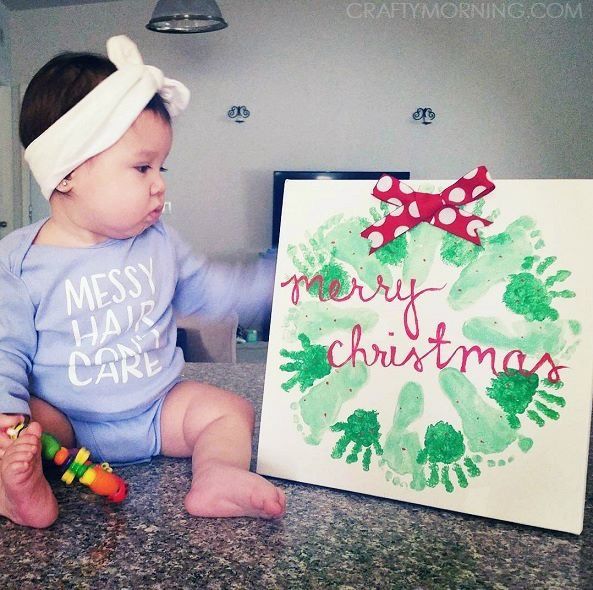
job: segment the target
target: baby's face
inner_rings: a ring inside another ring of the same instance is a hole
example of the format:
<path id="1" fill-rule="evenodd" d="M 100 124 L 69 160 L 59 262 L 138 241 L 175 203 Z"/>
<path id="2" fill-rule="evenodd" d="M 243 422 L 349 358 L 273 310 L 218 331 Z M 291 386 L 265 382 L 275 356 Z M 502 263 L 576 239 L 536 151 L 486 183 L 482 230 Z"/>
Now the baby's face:
<path id="1" fill-rule="evenodd" d="M 99 243 L 109 238 L 124 239 L 138 234 L 158 220 L 164 205 L 165 187 L 161 169 L 170 150 L 172 141 L 171 126 L 152 111 L 143 111 L 130 128 L 113 146 L 88 160 L 71 173 L 71 189 L 64 203 L 68 210 L 68 218 L 81 228 L 91 232 Z"/>

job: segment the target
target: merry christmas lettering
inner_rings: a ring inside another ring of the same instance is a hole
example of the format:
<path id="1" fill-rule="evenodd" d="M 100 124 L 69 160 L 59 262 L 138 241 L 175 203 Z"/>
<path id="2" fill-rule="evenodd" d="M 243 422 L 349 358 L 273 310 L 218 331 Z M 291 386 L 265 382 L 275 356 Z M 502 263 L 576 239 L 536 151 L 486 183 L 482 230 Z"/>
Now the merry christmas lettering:
<path id="1" fill-rule="evenodd" d="M 162 370 L 159 360 L 152 358 L 146 349 L 155 349 L 159 347 L 160 332 L 152 326 L 156 323 L 150 316 L 155 306 L 155 285 L 153 279 L 153 261 L 150 257 L 148 264 L 129 265 L 122 269 L 112 269 L 106 273 L 98 273 L 80 279 L 76 284 L 69 279 L 64 282 L 67 317 L 77 316 L 70 321 L 75 348 L 69 356 L 69 379 L 72 384 L 82 387 L 109 379 L 116 383 L 126 383 L 130 377 L 140 378 L 153 376 Z M 147 290 L 150 294 L 148 299 L 142 296 Z M 112 347 L 102 345 L 113 342 Z M 125 334 L 125 339 L 118 338 Z"/>
<path id="2" fill-rule="evenodd" d="M 423 351 L 417 345 L 407 348 L 396 345 L 381 348 L 377 343 L 363 341 L 363 330 L 360 324 L 352 326 L 350 342 L 335 339 L 328 347 L 327 358 L 331 367 L 340 368 L 349 363 L 354 367 L 358 361 L 368 366 L 379 364 L 384 367 L 401 367 L 409 364 L 418 372 L 423 372 L 426 362 L 432 362 L 440 370 L 455 362 L 461 372 L 466 372 L 473 358 L 479 364 L 488 362 L 490 370 L 494 376 L 511 368 L 530 374 L 542 369 L 547 370 L 547 379 L 552 382 L 560 381 L 560 371 L 568 367 L 556 363 L 549 353 L 545 353 L 534 361 L 530 361 L 527 354 L 517 348 L 508 352 L 501 359 L 498 351 L 491 347 L 484 349 L 478 346 L 457 345 L 451 353 L 449 345 L 453 343 L 446 339 L 447 324 L 439 321 L 434 331 L 425 341 L 431 347 Z M 400 279 L 392 286 L 385 284 L 382 275 L 377 276 L 375 290 L 370 290 L 352 277 L 349 291 L 342 295 L 343 287 L 339 280 L 333 278 L 325 288 L 323 277 L 318 274 L 309 279 L 304 275 L 294 275 L 279 285 L 283 288 L 292 287 L 290 294 L 292 304 L 297 306 L 301 298 L 301 287 L 310 294 L 313 290 L 320 302 L 332 301 L 340 304 L 354 298 L 365 304 L 379 298 L 389 303 L 397 302 L 405 303 L 402 318 L 405 333 L 410 340 L 417 341 L 421 339 L 419 301 L 429 294 L 441 292 L 446 286 L 418 289 L 414 278 L 406 285 Z M 388 336 L 394 336 L 395 332 L 388 332 Z"/>

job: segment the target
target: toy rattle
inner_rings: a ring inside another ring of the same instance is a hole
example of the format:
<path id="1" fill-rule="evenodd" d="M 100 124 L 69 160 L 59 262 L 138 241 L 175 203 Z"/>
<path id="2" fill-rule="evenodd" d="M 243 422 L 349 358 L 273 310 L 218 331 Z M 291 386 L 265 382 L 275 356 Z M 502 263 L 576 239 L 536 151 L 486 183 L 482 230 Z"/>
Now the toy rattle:
<path id="1" fill-rule="evenodd" d="M 108 463 L 94 464 L 89 461 L 90 453 L 85 447 L 68 449 L 62 446 L 56 438 L 49 434 L 44 432 L 41 436 L 42 457 L 48 461 L 52 461 L 60 469 L 61 479 L 66 485 L 71 485 L 75 478 L 88 487 L 95 493 L 106 497 L 108 501 L 116 503 L 122 502 L 126 498 L 128 487 L 124 480 L 114 473 Z M 28 424 L 24 422 L 13 428 L 7 429 L 7 433 L 14 441 Z"/>

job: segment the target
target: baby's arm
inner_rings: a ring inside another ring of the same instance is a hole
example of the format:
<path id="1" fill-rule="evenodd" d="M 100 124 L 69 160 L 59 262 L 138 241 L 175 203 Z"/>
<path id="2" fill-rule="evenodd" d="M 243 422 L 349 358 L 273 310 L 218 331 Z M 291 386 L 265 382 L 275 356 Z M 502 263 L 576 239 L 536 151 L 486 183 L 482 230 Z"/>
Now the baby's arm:
<path id="1" fill-rule="evenodd" d="M 28 374 L 32 367 L 32 361 L 37 345 L 37 335 L 34 323 L 34 315 L 35 311 L 26 288 L 20 279 L 10 272 L 0 262 L 0 292 L 2 296 L 2 308 L 0 315 L 0 432 L 4 423 L 12 420 L 11 427 L 19 416 L 29 415 L 29 409 Z M 11 418 L 7 418 L 6 414 L 16 414 Z"/>
<path id="2" fill-rule="evenodd" d="M 261 258 L 251 264 L 226 264 L 212 262 L 194 255 L 189 247 L 182 241 L 174 230 L 166 228 L 175 250 L 178 279 L 173 304 L 177 313 L 182 316 L 196 314 L 214 317 L 223 317 L 233 311 L 237 312 L 242 323 L 249 324 L 251 320 L 269 310 L 271 306 L 275 269 L 275 260 Z"/>

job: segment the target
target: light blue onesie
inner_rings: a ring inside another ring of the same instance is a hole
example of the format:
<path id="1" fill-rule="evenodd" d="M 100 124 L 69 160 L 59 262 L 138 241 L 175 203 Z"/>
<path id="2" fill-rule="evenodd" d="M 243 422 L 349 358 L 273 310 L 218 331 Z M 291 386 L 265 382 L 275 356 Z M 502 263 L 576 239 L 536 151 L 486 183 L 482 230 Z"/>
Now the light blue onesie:
<path id="1" fill-rule="evenodd" d="M 12 233 L 0 242 L 0 413 L 29 413 L 29 392 L 53 405 L 69 417 L 74 429 L 78 446 L 87 446 L 96 461 L 129 462 L 143 460 L 160 453 L 160 413 L 166 393 L 179 381 L 184 362 L 181 350 L 176 347 L 176 326 L 174 315 L 222 315 L 235 308 L 242 315 L 270 302 L 274 270 L 268 265 L 259 265 L 257 269 L 225 268 L 195 257 L 172 229 L 159 222 L 134 238 L 107 241 L 92 247 L 68 248 L 31 244 L 46 219 Z"/>

